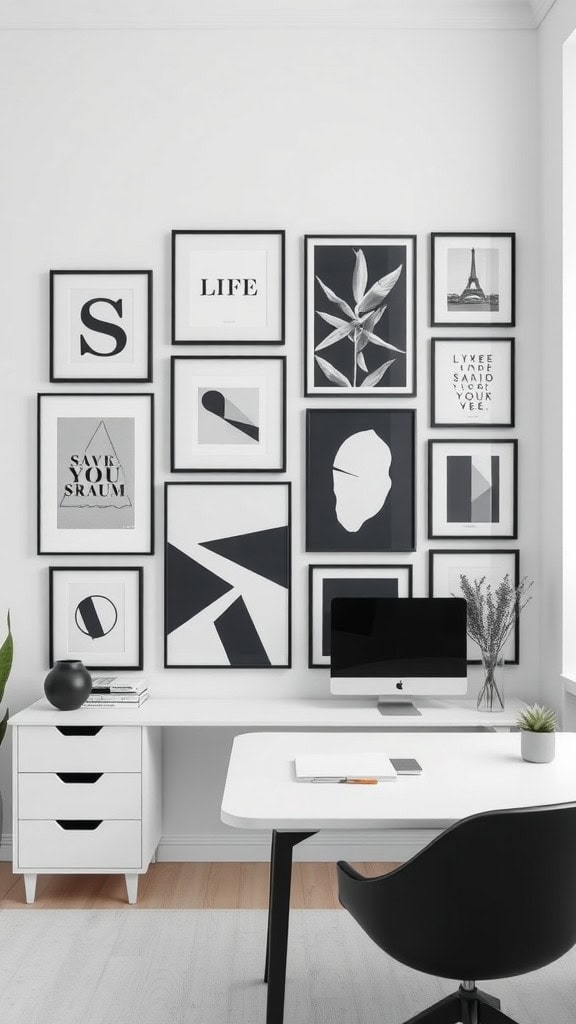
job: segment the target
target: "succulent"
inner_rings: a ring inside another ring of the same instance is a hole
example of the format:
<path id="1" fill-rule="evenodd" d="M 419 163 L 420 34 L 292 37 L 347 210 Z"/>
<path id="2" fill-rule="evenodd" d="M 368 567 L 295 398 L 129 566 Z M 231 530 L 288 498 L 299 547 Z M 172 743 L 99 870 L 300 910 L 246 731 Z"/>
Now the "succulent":
<path id="1" fill-rule="evenodd" d="M 4 695 L 6 684 L 8 680 L 12 666 L 13 656 L 13 639 L 11 631 L 10 614 L 8 610 L 7 619 L 7 635 L 0 649 L 0 703 Z M 6 731 L 9 714 L 9 710 L 7 709 L 4 716 L 0 722 L 0 744 L 2 741 Z"/>
<path id="2" fill-rule="evenodd" d="M 546 733 L 554 732 L 557 728 L 557 718 L 555 712 L 551 709 L 535 703 L 522 711 L 517 720 L 517 725 L 521 730 Z"/>

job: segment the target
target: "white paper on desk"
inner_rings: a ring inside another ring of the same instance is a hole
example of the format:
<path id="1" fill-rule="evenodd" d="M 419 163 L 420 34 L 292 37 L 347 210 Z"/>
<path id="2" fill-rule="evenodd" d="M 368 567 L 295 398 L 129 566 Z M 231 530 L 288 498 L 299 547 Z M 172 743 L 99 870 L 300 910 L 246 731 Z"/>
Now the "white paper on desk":
<path id="1" fill-rule="evenodd" d="M 295 767 L 297 779 L 301 781 L 319 778 L 351 779 L 356 778 L 375 777 L 382 780 L 392 780 L 396 778 L 397 773 L 388 757 L 380 753 L 344 753 L 342 754 L 321 754 L 299 755 L 295 758 Z"/>

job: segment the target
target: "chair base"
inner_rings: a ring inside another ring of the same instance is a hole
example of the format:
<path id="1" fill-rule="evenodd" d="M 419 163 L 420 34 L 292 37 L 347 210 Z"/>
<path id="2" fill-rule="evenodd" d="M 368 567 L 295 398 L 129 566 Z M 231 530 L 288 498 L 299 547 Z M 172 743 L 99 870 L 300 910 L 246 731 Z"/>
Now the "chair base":
<path id="1" fill-rule="evenodd" d="M 408 1020 L 403 1024 L 519 1024 L 501 1011 L 498 999 L 476 988 L 466 989 L 461 986 L 457 992 L 445 998 Z"/>

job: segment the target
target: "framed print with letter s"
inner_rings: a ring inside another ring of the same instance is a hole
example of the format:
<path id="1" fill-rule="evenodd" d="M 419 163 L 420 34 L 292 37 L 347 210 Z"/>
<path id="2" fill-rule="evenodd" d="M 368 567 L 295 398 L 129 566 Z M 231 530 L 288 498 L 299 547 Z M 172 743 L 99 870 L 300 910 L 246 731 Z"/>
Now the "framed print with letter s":
<path id="1" fill-rule="evenodd" d="M 143 666 L 142 619 L 143 569 L 139 567 L 50 567 L 49 635 L 49 660 L 51 667 L 56 659 L 79 659 L 91 670 L 141 670 Z"/>
<path id="2" fill-rule="evenodd" d="M 284 264 L 285 260 L 285 234 L 284 230 L 244 231 L 227 231 L 173 230 L 172 236 L 172 344 L 283 344 L 285 324 Z"/>
<path id="3" fill-rule="evenodd" d="M 228 472 L 271 471 L 281 472 L 285 471 L 285 357 L 238 356 L 232 357 L 176 356 L 171 359 L 171 472 Z"/>
<path id="4" fill-rule="evenodd" d="M 433 326 L 450 327 L 469 327 L 487 325 L 511 327 L 515 325 L 515 233 L 433 233 L 431 237 L 431 267 L 432 271 L 431 292 L 431 322 Z"/>
<path id="5" fill-rule="evenodd" d="M 470 339 L 433 338 L 431 344 L 431 427 L 514 427 L 514 340 L 510 338 L 486 338 Z"/>
<path id="6" fill-rule="evenodd" d="M 68 383 L 80 381 L 95 383 L 122 382 L 148 382 L 152 380 L 152 270 L 118 271 L 86 270 L 80 271 L 54 270 L 50 272 L 50 381 Z"/>
<path id="7" fill-rule="evenodd" d="M 153 396 L 149 394 L 50 393 L 38 395 L 38 554 L 153 554 Z"/>
<path id="8" fill-rule="evenodd" d="M 314 396 L 363 397 L 410 396 L 415 394 L 416 236 L 376 235 L 316 236 L 307 235 L 305 242 L 305 395 Z"/>
<path id="9" fill-rule="evenodd" d="M 309 668 L 330 667 L 331 615 L 331 600 L 336 597 L 412 597 L 412 565 L 357 565 L 342 564 L 338 565 L 309 565 Z"/>
<path id="10" fill-rule="evenodd" d="M 429 507 L 428 536 L 432 538 L 513 539 L 517 537 L 517 440 L 429 440 L 428 485 Z"/>

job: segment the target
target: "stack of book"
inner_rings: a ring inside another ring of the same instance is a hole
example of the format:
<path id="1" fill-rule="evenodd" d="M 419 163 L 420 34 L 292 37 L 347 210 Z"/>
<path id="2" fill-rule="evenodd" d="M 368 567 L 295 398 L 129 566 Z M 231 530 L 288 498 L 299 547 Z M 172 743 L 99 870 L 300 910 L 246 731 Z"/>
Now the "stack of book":
<path id="1" fill-rule="evenodd" d="M 139 708 L 148 698 L 148 688 L 145 682 L 141 681 L 134 682 L 126 678 L 114 677 L 94 677 L 91 694 L 82 706 L 86 708 Z"/>

